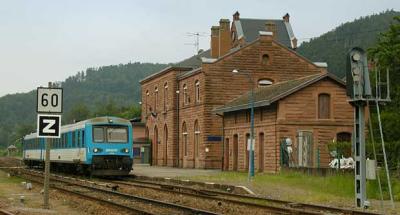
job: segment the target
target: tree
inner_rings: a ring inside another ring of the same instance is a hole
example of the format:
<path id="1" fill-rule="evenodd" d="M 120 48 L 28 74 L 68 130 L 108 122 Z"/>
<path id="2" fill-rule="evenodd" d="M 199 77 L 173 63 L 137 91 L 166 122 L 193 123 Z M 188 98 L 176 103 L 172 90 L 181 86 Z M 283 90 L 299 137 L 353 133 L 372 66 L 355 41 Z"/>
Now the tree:
<path id="1" fill-rule="evenodd" d="M 394 21 L 387 32 L 381 34 L 376 45 L 368 50 L 369 57 L 374 59 L 377 65 L 382 68 L 387 69 L 385 68 L 394 69 L 394 68 L 398 69 L 400 64 L 400 16 L 393 17 Z M 394 77 L 398 78 L 400 75 L 397 73 L 395 73 Z"/>
<path id="2" fill-rule="evenodd" d="M 67 114 L 65 118 L 66 118 L 64 122 L 68 123 L 72 123 L 77 121 L 81 121 L 90 118 L 91 115 L 89 110 L 86 105 L 85 105 L 81 103 L 73 107 Z"/>
<path id="3" fill-rule="evenodd" d="M 397 169 L 397 174 L 400 174 L 400 159 L 398 156 L 400 153 L 400 112 L 399 114 L 400 106 L 400 57 L 400 16 L 393 17 L 394 21 L 387 32 L 381 34 L 376 45 L 368 50 L 369 60 L 371 58 L 380 71 L 388 69 L 390 72 L 390 88 L 392 101 L 382 108 L 381 115 L 384 136 L 386 143 L 387 154 L 389 167 L 391 169 Z M 374 127 L 378 127 L 376 119 L 373 121 Z M 373 114 L 372 119 L 376 118 Z"/>

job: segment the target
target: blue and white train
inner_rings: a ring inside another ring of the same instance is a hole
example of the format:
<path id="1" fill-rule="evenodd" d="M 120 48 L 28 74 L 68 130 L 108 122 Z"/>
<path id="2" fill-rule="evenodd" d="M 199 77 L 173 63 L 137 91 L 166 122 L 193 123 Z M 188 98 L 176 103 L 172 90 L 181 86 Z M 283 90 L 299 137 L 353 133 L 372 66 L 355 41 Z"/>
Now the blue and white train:
<path id="1" fill-rule="evenodd" d="M 132 126 L 129 120 L 113 117 L 99 117 L 90 119 L 73 124 L 67 125 L 61 127 L 61 138 L 57 139 L 51 139 L 37 138 L 37 134 L 33 133 L 25 136 L 23 142 L 23 157 L 24 163 L 30 167 L 37 166 L 44 166 L 45 152 L 45 140 L 50 141 L 50 154 L 51 168 L 67 170 L 74 172 L 77 171 L 92 175 L 105 176 L 128 175 L 132 168 L 133 161 L 132 142 Z"/>

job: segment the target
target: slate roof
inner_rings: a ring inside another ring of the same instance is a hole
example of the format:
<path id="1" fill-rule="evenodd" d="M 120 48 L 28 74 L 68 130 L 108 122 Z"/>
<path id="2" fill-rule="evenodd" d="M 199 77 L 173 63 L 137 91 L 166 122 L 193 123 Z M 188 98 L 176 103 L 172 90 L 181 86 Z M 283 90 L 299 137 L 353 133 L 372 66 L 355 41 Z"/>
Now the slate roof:
<path id="1" fill-rule="evenodd" d="M 193 56 L 177 63 L 173 64 L 173 66 L 178 67 L 190 67 L 194 69 L 198 68 L 200 67 L 202 62 L 201 59 L 202 57 L 209 58 L 211 57 L 211 49 L 207 49 L 209 50 L 204 51 L 199 54 Z"/>
<path id="2" fill-rule="evenodd" d="M 253 97 L 254 99 L 254 107 L 268 106 L 274 102 L 279 100 L 308 86 L 318 81 L 328 77 L 334 80 L 345 87 L 345 84 L 342 80 L 331 74 L 327 73 L 320 73 L 313 75 L 304 77 L 283 82 L 278 83 L 265 87 L 255 89 Z M 223 106 L 215 109 L 214 112 L 221 113 L 225 112 L 229 112 L 246 109 L 249 109 L 249 101 L 251 94 L 251 90 L 243 95 L 229 102 Z"/>
<path id="3" fill-rule="evenodd" d="M 249 43 L 255 40 L 259 37 L 259 31 L 266 31 L 266 23 L 273 22 L 276 26 L 277 34 L 277 38 L 278 42 L 286 46 L 287 47 L 292 48 L 290 37 L 295 35 L 289 35 L 292 34 L 290 24 L 285 24 L 284 20 L 262 19 L 254 19 L 240 18 L 239 20 L 235 21 L 234 22 L 237 28 L 238 34 L 238 38 L 242 36 L 244 36 L 246 43 Z M 290 27 L 290 29 L 287 28 Z"/>
<path id="4" fill-rule="evenodd" d="M 290 38 L 294 37 L 292 29 L 290 24 L 283 21 L 284 20 L 262 19 L 253 19 L 241 18 L 235 21 L 234 20 L 238 34 L 238 37 L 244 36 L 246 43 L 253 42 L 259 38 L 259 31 L 265 31 L 265 25 L 267 22 L 271 22 L 275 23 L 277 31 L 277 38 L 278 42 L 289 48 L 293 48 L 291 42 Z M 178 77 L 185 77 L 192 73 L 198 72 L 197 69 L 201 67 L 202 62 L 201 58 L 211 58 L 211 49 L 207 50 L 186 59 L 177 63 L 170 65 L 158 72 L 144 78 L 139 82 L 144 82 L 175 68 L 185 68 L 186 71 L 183 71 Z M 237 47 L 230 50 L 230 52 L 234 51 L 241 47 Z"/>

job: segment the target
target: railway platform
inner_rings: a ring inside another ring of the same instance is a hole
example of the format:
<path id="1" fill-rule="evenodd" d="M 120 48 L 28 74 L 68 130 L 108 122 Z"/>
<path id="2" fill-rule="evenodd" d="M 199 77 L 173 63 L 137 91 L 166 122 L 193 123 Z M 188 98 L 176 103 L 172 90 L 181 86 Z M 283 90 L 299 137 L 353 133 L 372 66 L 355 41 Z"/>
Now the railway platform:
<path id="1" fill-rule="evenodd" d="M 177 177 L 194 176 L 200 176 L 212 175 L 217 174 L 221 172 L 221 170 L 209 169 L 201 169 L 181 168 L 177 168 L 162 166 L 151 166 L 147 164 L 134 164 L 133 167 L 133 171 L 130 173 L 139 176 L 149 177 L 153 177 L 166 178 L 164 177 L 173 178 Z"/>

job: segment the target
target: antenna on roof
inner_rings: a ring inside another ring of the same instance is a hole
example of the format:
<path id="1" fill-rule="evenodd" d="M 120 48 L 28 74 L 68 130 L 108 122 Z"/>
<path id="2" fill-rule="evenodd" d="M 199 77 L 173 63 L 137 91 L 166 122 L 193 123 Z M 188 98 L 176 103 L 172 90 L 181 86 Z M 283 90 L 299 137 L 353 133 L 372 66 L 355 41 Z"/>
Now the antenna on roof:
<path id="1" fill-rule="evenodd" d="M 186 36 L 191 37 L 195 37 L 195 39 L 194 43 L 185 43 L 185 45 L 191 45 L 195 47 L 196 49 L 196 54 L 200 53 L 199 52 L 199 38 L 201 37 L 205 37 L 207 34 L 204 32 L 190 32 L 186 33 Z"/>

